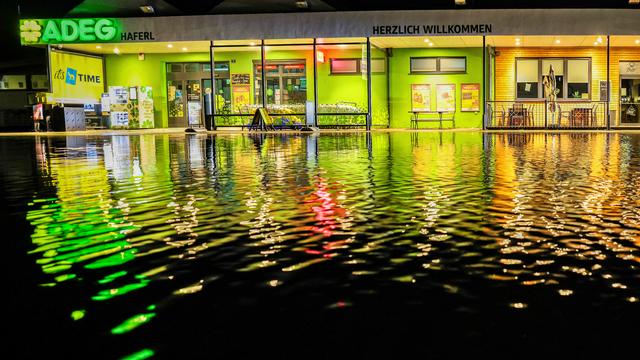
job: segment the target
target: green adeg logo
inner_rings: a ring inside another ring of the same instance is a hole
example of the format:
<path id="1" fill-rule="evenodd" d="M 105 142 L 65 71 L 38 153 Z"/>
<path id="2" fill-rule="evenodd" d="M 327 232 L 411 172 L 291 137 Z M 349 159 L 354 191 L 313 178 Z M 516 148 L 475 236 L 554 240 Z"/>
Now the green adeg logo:
<path id="1" fill-rule="evenodd" d="M 20 35 L 22 43 L 60 43 L 83 42 L 101 42 L 110 41 L 116 39 L 119 31 L 119 26 L 115 19 L 100 18 L 98 19 L 88 18 L 86 19 L 61 19 L 39 20 L 21 20 L 20 27 Z"/>

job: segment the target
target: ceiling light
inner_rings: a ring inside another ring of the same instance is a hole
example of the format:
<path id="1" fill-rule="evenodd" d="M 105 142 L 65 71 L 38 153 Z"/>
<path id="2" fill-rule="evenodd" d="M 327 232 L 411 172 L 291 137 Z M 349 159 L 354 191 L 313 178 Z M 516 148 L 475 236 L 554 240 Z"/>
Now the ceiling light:
<path id="1" fill-rule="evenodd" d="M 430 43 L 430 40 L 428 39 L 424 39 L 425 44 L 426 43 Z"/>
<path id="2" fill-rule="evenodd" d="M 455 4 L 458 5 L 466 5 L 466 0 L 455 0 Z"/>
<path id="3" fill-rule="evenodd" d="M 515 38 L 516 43 L 517 42 L 520 42 L 520 38 Z"/>
<path id="4" fill-rule="evenodd" d="M 433 43 L 429 43 L 429 46 L 434 46 L 434 44 Z"/>
<path id="5" fill-rule="evenodd" d="M 256 42 L 250 42 L 249 45 L 251 46 L 255 46 L 256 44 Z"/>
<path id="6" fill-rule="evenodd" d="M 116 54 L 120 54 L 120 51 L 116 46 L 113 50 L 114 53 Z"/>
<path id="7" fill-rule="evenodd" d="M 143 13 L 148 14 L 153 14 L 155 11 L 153 7 L 154 6 L 148 5 L 144 5 L 139 7 Z"/>
<path id="8" fill-rule="evenodd" d="M 636 5 L 640 4 L 640 0 L 629 0 L 629 4 L 632 5 Z"/>
<path id="9" fill-rule="evenodd" d="M 173 45 L 172 44 L 168 44 L 167 47 L 169 48 L 173 48 Z"/>
<path id="10" fill-rule="evenodd" d="M 640 39 L 636 39 L 638 40 L 635 40 L 635 44 L 640 44 Z"/>
<path id="11" fill-rule="evenodd" d="M 296 7 L 301 8 L 308 8 L 308 4 L 306 0 L 299 0 L 295 2 L 296 6 Z"/>
<path id="12" fill-rule="evenodd" d="M 602 43 L 603 41 L 603 39 L 600 35 L 597 39 L 598 44 L 599 43 Z"/>
<path id="13" fill-rule="evenodd" d="M 99 44 L 98 46 L 97 44 L 96 49 L 101 49 L 102 48 Z"/>
<path id="14" fill-rule="evenodd" d="M 182 47 L 182 51 L 187 51 L 188 49 L 186 47 Z"/>
<path id="15" fill-rule="evenodd" d="M 594 46 L 596 46 L 600 44 L 596 41 L 595 43 L 594 41 Z"/>
<path id="16" fill-rule="evenodd" d="M 561 40 L 560 42 L 560 39 L 556 39 L 555 42 L 556 44 L 560 44 Z"/>

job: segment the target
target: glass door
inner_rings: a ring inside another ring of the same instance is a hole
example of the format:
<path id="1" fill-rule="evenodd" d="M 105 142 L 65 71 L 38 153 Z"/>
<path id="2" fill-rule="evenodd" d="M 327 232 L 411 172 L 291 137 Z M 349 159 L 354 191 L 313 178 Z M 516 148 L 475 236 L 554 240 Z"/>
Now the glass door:
<path id="1" fill-rule="evenodd" d="M 231 102 L 231 93 L 230 78 L 224 78 L 215 80 L 216 85 L 215 88 L 217 93 L 216 98 L 216 106 L 217 113 L 225 113 L 226 108 L 230 106 Z"/>
<path id="2" fill-rule="evenodd" d="M 202 79 L 202 89 L 204 89 L 203 102 L 203 109 L 204 115 L 205 117 L 213 115 L 212 114 L 212 98 L 213 100 L 212 93 L 211 80 L 210 78 L 208 79 Z"/>
<path id="3" fill-rule="evenodd" d="M 267 104 L 275 104 L 277 105 L 281 104 L 281 94 L 280 77 L 267 77 L 266 81 L 267 81 L 266 93 L 267 95 Z"/>
<path id="4" fill-rule="evenodd" d="M 630 78 L 622 77 L 620 87 L 620 118 L 622 124 L 633 125 L 640 125 L 640 78 Z"/>
<path id="5" fill-rule="evenodd" d="M 186 80 L 187 94 L 187 101 L 188 123 L 189 126 L 198 126 L 203 124 L 202 117 L 202 110 L 201 81 L 199 80 Z"/>
<path id="6" fill-rule="evenodd" d="M 169 127 L 177 127 L 184 126 L 185 108 L 184 90 L 183 81 L 179 80 L 169 80 L 167 89 L 168 91 L 167 97 L 168 105 Z"/>

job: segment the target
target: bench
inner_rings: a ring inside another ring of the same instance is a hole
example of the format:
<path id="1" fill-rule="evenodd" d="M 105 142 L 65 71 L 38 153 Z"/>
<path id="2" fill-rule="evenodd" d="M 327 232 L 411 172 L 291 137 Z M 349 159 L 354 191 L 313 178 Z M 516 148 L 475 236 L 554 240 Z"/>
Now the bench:
<path id="1" fill-rule="evenodd" d="M 452 128 L 455 128 L 455 112 L 447 112 L 439 111 L 435 112 L 431 111 L 408 111 L 411 115 L 411 128 L 418 129 L 419 122 L 439 122 L 439 128 L 442 129 L 442 125 L 443 121 L 452 121 Z"/>

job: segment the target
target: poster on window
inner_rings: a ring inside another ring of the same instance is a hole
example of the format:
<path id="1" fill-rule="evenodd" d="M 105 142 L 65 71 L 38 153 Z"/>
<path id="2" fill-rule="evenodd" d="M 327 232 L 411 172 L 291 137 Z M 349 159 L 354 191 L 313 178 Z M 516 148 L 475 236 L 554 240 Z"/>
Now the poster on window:
<path id="1" fill-rule="evenodd" d="M 189 101 L 187 105 L 188 113 L 188 121 L 189 125 L 201 125 L 201 113 L 202 109 L 201 104 L 200 102 L 193 102 Z"/>
<path id="2" fill-rule="evenodd" d="M 232 101 L 234 108 L 239 113 L 243 113 L 242 108 L 250 104 L 250 85 L 236 85 L 232 87 Z"/>
<path id="3" fill-rule="evenodd" d="M 154 128 L 154 111 L 153 106 L 152 87 L 148 86 L 140 86 L 138 90 L 139 121 L 139 128 Z"/>
<path id="4" fill-rule="evenodd" d="M 231 81 L 232 85 L 249 85 L 250 83 L 250 74 L 231 74 Z"/>
<path id="5" fill-rule="evenodd" d="M 461 84 L 461 112 L 480 112 L 480 84 L 476 83 L 474 84 Z"/>
<path id="6" fill-rule="evenodd" d="M 430 102 L 431 98 L 431 89 L 430 84 L 411 84 L 411 108 L 413 112 L 425 112 L 431 110 L 431 106 Z"/>
<path id="7" fill-rule="evenodd" d="M 455 84 L 438 84 L 436 88 L 436 105 L 437 111 L 442 112 L 455 112 L 456 107 L 455 90 Z"/>
<path id="8" fill-rule="evenodd" d="M 110 120 L 111 128 L 128 128 L 129 124 L 129 113 L 126 111 L 112 111 L 110 114 Z"/>

